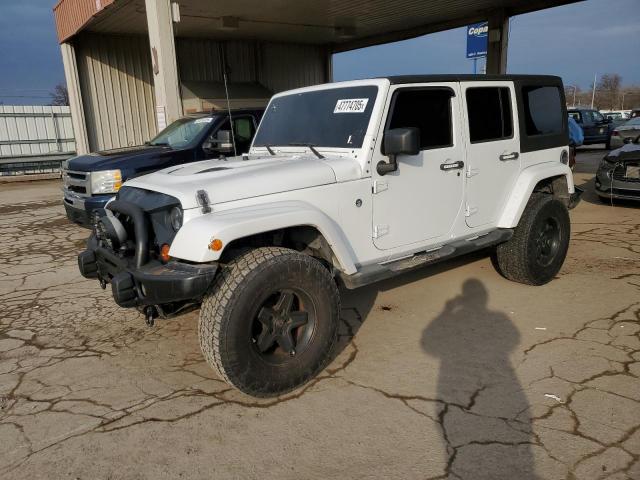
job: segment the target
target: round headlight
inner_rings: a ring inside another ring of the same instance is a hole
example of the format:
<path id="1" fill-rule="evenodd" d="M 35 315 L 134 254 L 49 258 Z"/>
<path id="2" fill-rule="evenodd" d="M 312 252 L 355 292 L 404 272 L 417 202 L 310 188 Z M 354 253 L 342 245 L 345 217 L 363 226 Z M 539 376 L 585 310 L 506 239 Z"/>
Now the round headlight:
<path id="1" fill-rule="evenodd" d="M 172 228 L 177 232 L 181 228 L 183 221 L 183 213 L 180 207 L 173 207 L 170 213 L 169 219 Z"/>

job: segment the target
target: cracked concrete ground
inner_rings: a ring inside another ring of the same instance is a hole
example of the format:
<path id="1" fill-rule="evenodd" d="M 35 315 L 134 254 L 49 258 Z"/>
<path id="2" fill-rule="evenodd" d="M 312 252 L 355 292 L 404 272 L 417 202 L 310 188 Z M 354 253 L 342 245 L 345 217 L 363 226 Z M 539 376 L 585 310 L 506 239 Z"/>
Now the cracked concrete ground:
<path id="1" fill-rule="evenodd" d="M 147 328 L 137 312 L 118 308 L 97 282 L 81 279 L 74 259 L 88 232 L 65 221 L 57 181 L 0 186 L 0 475 L 3 479 L 64 478 L 239 478 L 576 479 L 640 479 L 640 210 L 637 206 L 601 206 L 593 193 L 592 174 L 602 152 L 582 150 L 575 181 L 587 189 L 583 202 L 571 213 L 573 233 L 568 258 L 557 279 L 544 287 L 529 287 L 504 281 L 493 269 L 488 258 L 481 254 L 344 294 L 340 354 L 318 378 L 299 391 L 275 400 L 254 400 L 227 387 L 204 363 L 197 342 L 197 311 Z"/>

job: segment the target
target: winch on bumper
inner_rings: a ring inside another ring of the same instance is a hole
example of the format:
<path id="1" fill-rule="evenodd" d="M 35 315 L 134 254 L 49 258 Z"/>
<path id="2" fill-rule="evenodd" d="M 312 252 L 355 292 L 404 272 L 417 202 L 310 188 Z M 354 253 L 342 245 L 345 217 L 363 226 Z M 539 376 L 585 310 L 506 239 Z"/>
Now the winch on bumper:
<path id="1" fill-rule="evenodd" d="M 86 250 L 78 255 L 78 263 L 81 274 L 87 278 L 98 279 L 104 285 L 110 282 L 115 302 L 122 307 L 153 306 L 188 301 L 197 301 L 204 295 L 211 283 L 217 270 L 217 264 L 194 265 L 173 260 L 164 263 L 150 255 L 149 227 L 145 212 L 135 204 L 116 200 L 108 205 L 109 214 L 100 218 L 93 233 L 88 241 Z M 134 243 L 134 255 L 128 254 L 127 248 L 115 250 L 111 241 L 127 241 L 127 231 L 122 224 L 111 212 L 124 215 L 133 223 Z"/>

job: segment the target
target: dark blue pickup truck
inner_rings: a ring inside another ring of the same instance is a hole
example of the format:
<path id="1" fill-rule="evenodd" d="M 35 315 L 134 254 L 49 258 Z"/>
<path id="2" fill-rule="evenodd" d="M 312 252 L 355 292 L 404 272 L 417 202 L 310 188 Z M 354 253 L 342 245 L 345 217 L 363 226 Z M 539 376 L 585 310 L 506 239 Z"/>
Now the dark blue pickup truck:
<path id="1" fill-rule="evenodd" d="M 88 227 L 92 225 L 95 217 L 115 195 L 124 181 L 165 168 L 180 164 L 224 156 L 239 155 L 248 151 L 257 127 L 264 111 L 263 109 L 231 110 L 234 128 L 232 133 L 228 112 L 223 111 L 206 114 L 194 114 L 175 121 L 162 131 L 152 140 L 144 145 L 97 152 L 72 158 L 66 161 L 63 170 L 63 180 L 64 204 L 68 218 L 74 222 Z"/>

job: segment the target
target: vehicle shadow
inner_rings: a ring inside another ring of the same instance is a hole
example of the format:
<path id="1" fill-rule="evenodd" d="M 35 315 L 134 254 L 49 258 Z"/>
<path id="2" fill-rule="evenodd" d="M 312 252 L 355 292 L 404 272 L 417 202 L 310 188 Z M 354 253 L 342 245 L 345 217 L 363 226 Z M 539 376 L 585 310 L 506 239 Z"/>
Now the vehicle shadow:
<path id="1" fill-rule="evenodd" d="M 476 252 L 431 266 L 418 268 L 407 272 L 396 277 L 352 290 L 341 287 L 340 291 L 342 307 L 341 312 L 341 322 L 338 342 L 331 360 L 333 362 L 349 344 L 369 315 L 374 306 L 379 293 L 397 288 L 410 283 L 457 268 L 461 266 L 490 256 L 492 252 L 488 249 Z"/>
<path id="2" fill-rule="evenodd" d="M 519 343 L 520 333 L 505 313 L 488 309 L 488 292 L 482 282 L 474 278 L 464 281 L 461 293 L 447 302 L 442 312 L 425 327 L 421 341 L 424 352 L 440 361 L 436 397 L 446 405 L 442 419 L 443 441 L 453 462 L 450 466 L 454 474 L 464 479 L 507 479 L 532 480 L 537 478 L 531 444 L 534 440 L 531 436 L 528 401 L 509 358 L 510 354 Z"/>

